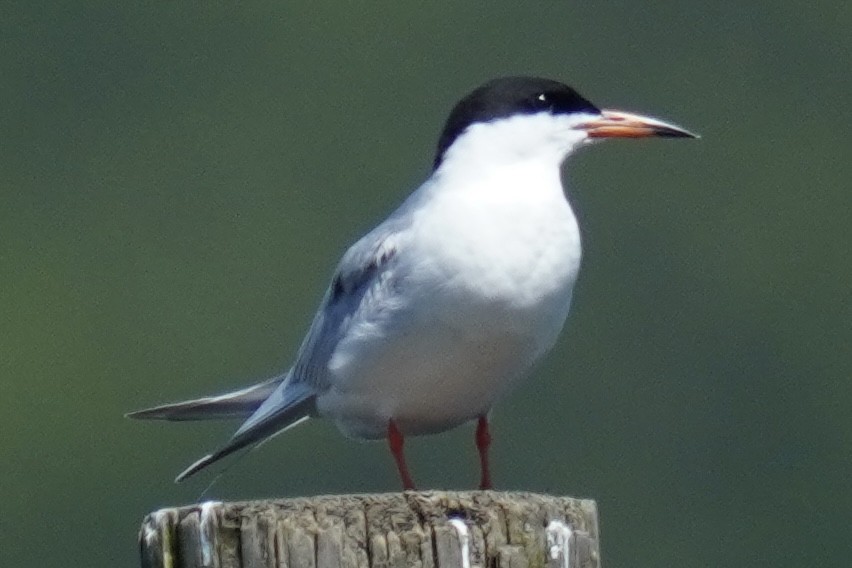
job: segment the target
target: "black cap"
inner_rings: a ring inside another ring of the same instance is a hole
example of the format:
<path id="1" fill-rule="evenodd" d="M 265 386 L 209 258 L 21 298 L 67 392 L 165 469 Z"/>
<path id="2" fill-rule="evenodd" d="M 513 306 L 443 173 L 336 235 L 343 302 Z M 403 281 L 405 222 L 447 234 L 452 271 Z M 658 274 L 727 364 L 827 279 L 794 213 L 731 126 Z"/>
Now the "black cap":
<path id="1" fill-rule="evenodd" d="M 599 114 L 600 110 L 571 87 L 556 81 L 540 78 L 522 76 L 497 78 L 484 84 L 460 100 L 450 113 L 439 140 L 434 165 L 435 169 L 441 163 L 444 153 L 461 134 L 472 124 L 487 122 L 519 114 L 533 114 L 547 112 L 554 114 L 568 114 L 580 112 Z"/>

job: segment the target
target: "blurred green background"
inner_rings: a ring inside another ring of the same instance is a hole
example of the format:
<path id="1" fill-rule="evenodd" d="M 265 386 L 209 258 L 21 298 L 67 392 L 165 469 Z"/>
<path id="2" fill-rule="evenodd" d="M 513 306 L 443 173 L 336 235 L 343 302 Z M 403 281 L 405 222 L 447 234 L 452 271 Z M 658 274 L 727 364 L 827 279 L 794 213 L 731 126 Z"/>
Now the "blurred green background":
<path id="1" fill-rule="evenodd" d="M 93 2 L 4 3 L 0 11 L 0 332 L 0 566 L 136 566 L 136 529 L 145 512 L 195 500 L 212 475 L 175 486 L 173 475 L 229 435 L 233 424 L 178 425 L 129 422 L 122 413 L 145 406 L 215 392 L 286 369 L 341 252 L 427 176 L 437 136 L 451 104 L 481 81 L 503 74 L 537 74 L 567 81 L 596 103 L 661 116 L 702 134 L 702 141 L 613 142 L 587 151 L 571 162 L 572 198 L 581 217 L 587 254 L 568 327 L 553 354 L 494 414 L 494 468 L 498 487 L 596 498 L 601 511 L 604 567 L 849 566 L 852 517 L 852 316 L 849 245 L 852 4 L 841 2 L 617 2 L 129 3 Z M 347 442 L 328 423 L 317 421 L 282 436 L 237 464 L 210 493 L 220 499 L 397 490 L 397 477 L 384 445 Z M 408 444 L 416 479 L 425 488 L 472 488 L 478 474 L 470 427 Z"/>

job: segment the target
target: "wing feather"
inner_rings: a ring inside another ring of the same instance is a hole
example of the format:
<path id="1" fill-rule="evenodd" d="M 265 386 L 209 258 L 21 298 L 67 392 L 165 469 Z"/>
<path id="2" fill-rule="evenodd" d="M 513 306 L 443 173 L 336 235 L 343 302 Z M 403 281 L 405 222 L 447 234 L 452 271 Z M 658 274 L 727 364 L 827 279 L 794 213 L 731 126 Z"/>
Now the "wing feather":
<path id="1" fill-rule="evenodd" d="M 318 392 L 322 392 L 329 387 L 328 364 L 341 339 L 348 334 L 352 326 L 372 317 L 387 306 L 394 285 L 393 270 L 399 251 L 398 232 L 388 227 L 380 226 L 351 247 L 343 257 L 306 336 L 299 350 L 293 370 L 292 383 L 306 382 Z M 375 298 L 381 298 L 383 302 L 374 302 Z"/>

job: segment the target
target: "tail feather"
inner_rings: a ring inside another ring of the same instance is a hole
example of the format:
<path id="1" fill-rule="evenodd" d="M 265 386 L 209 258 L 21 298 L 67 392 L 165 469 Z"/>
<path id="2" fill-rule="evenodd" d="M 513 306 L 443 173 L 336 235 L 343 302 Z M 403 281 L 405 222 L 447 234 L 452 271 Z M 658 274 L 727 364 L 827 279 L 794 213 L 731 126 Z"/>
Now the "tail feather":
<path id="1" fill-rule="evenodd" d="M 215 462 L 241 449 L 254 444 L 258 444 L 282 432 L 299 424 L 311 416 L 315 408 L 315 397 L 312 392 L 299 392 L 284 404 L 279 406 L 273 410 L 260 409 L 254 414 L 260 414 L 264 410 L 262 417 L 252 421 L 249 427 L 243 426 L 237 431 L 226 445 L 214 452 L 203 457 L 195 462 L 177 476 L 174 482 L 179 483 Z"/>
<path id="2" fill-rule="evenodd" d="M 185 401 L 163 405 L 126 414 L 127 418 L 178 421 L 211 420 L 241 418 L 245 419 L 252 415 L 275 390 L 288 375 L 285 373 L 249 387 L 215 396 L 211 396 Z"/>

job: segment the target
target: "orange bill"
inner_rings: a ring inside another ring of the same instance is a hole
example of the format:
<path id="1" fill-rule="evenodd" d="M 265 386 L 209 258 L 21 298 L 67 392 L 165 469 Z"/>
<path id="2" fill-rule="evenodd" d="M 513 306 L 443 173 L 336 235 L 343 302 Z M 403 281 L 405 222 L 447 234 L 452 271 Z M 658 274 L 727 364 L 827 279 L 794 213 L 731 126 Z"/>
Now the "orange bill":
<path id="1" fill-rule="evenodd" d="M 579 129 L 586 130 L 590 138 L 634 138 L 657 137 L 675 137 L 698 138 L 697 135 L 674 125 L 653 118 L 617 110 L 603 109 L 600 117 L 593 119 L 578 126 Z"/>

